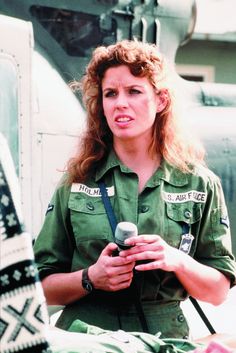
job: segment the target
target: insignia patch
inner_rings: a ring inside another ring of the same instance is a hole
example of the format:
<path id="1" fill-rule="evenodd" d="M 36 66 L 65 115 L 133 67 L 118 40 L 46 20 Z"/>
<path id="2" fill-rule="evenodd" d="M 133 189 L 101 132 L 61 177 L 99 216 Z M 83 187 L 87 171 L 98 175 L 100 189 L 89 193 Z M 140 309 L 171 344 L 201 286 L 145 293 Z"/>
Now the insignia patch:
<path id="1" fill-rule="evenodd" d="M 226 217 L 221 217 L 220 219 L 220 223 L 224 225 L 228 228 L 229 228 L 229 221 L 228 216 L 224 216 Z"/>
<path id="2" fill-rule="evenodd" d="M 192 244 L 193 240 L 194 240 L 194 236 L 191 234 L 183 234 L 182 237 L 181 242 L 179 247 L 179 251 L 180 250 L 185 253 L 188 254 L 189 254 Z"/>
<path id="3" fill-rule="evenodd" d="M 77 183 L 73 183 L 71 188 L 71 192 L 77 192 L 84 193 L 92 197 L 101 197 L 100 189 L 98 188 L 91 188 L 85 185 L 86 184 Z M 107 189 L 108 196 L 113 196 L 115 195 L 114 186 L 113 186 L 105 188 Z"/>
<path id="4" fill-rule="evenodd" d="M 190 190 L 190 191 L 183 193 L 173 193 L 163 192 L 162 194 L 164 201 L 171 203 L 182 203 L 186 202 L 191 201 L 198 203 L 205 203 L 207 194 L 205 192 L 201 192 L 194 190 Z"/>
<path id="5" fill-rule="evenodd" d="M 46 215 L 51 211 L 54 209 L 54 205 L 50 204 L 49 203 L 46 213 Z"/>

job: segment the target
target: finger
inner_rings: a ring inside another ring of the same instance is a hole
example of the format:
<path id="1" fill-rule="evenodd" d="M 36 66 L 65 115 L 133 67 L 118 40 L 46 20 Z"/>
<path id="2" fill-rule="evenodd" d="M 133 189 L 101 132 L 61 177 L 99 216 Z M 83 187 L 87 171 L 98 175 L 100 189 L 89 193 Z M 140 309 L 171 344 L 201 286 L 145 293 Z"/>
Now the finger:
<path id="1" fill-rule="evenodd" d="M 163 245 L 157 242 L 153 243 L 140 245 L 136 245 L 131 248 L 127 250 L 120 251 L 119 255 L 122 257 L 130 258 L 130 255 L 132 255 L 146 252 L 150 251 L 155 252 L 162 252 L 164 249 Z"/>
<path id="2" fill-rule="evenodd" d="M 109 243 L 103 250 L 101 253 L 102 256 L 112 256 L 114 251 L 118 249 L 118 246 L 114 243 Z"/>
<path id="3" fill-rule="evenodd" d="M 130 261 L 134 261 L 151 260 L 158 260 L 163 259 L 163 253 L 159 253 L 155 251 L 151 251 L 146 250 L 148 251 L 140 252 L 127 256 L 126 259 Z"/>
<path id="4" fill-rule="evenodd" d="M 113 277 L 113 283 L 115 284 L 119 284 L 125 282 L 130 282 L 132 280 L 133 276 L 133 271 L 129 272 L 121 273 L 118 275 Z"/>
<path id="5" fill-rule="evenodd" d="M 114 284 L 109 286 L 108 289 L 111 291 L 117 291 L 128 288 L 128 286 L 129 288 L 132 280 L 131 278 L 129 281 L 120 282 L 120 283 L 114 285 Z"/>
<path id="6" fill-rule="evenodd" d="M 135 261 L 131 260 L 133 259 L 129 259 L 126 257 L 117 256 L 112 258 L 112 263 L 111 261 L 112 266 L 117 267 L 123 267 L 129 269 L 133 269 L 134 265 L 135 265 Z"/>
<path id="7" fill-rule="evenodd" d="M 135 270 L 140 271 L 145 271 L 157 269 L 161 269 L 162 267 L 162 262 L 157 260 L 158 261 L 152 261 L 144 264 L 140 264 L 135 266 Z"/>
<path id="8" fill-rule="evenodd" d="M 128 238 L 125 240 L 125 244 L 133 246 L 136 245 L 147 244 L 155 242 L 161 240 L 159 239 L 163 239 L 158 235 L 154 234 L 142 234 L 144 235 L 140 235 L 133 237 Z"/>

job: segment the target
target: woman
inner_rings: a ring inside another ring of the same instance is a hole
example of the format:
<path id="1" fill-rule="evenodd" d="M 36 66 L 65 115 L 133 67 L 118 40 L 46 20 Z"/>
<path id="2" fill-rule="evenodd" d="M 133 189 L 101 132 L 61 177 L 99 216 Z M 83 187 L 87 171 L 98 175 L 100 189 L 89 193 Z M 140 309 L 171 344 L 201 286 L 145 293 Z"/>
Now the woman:
<path id="1" fill-rule="evenodd" d="M 173 95 L 167 85 L 166 65 L 164 59 L 155 46 L 134 41 L 121 41 L 116 44 L 95 49 L 82 82 L 82 90 L 88 117 L 86 130 L 77 156 L 69 161 L 64 182 L 57 188 L 48 209 L 44 224 L 35 245 L 35 255 L 48 304 L 66 305 L 57 323 L 58 328 L 68 329 L 76 318 L 109 330 L 143 331 L 147 325 L 149 333 L 161 333 L 161 337 L 189 337 L 188 325 L 178 304 L 189 295 L 217 306 L 224 300 L 230 287 L 235 284 L 235 264 L 230 245 L 230 234 L 225 203 L 220 183 L 217 177 L 204 166 L 203 152 L 183 135 L 174 106 Z M 118 221 L 128 221 L 137 224 L 139 235 L 126 241 L 131 248 L 120 252 L 118 256 L 113 255 L 117 249 L 98 185 L 102 179 L 105 184 L 112 207 Z"/>

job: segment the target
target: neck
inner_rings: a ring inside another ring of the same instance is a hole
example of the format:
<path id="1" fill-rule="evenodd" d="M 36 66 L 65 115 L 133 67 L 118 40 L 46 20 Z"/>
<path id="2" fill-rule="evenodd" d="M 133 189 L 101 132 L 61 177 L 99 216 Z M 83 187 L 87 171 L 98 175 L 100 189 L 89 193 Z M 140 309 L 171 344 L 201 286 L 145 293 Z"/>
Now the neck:
<path id="1" fill-rule="evenodd" d="M 151 155 L 149 151 L 149 147 L 143 140 L 142 143 L 137 143 L 134 141 L 130 141 L 119 143 L 114 142 L 114 149 L 118 157 L 122 162 L 124 164 L 129 167 L 136 164 L 137 161 L 143 161 L 152 159 Z"/>
<path id="2" fill-rule="evenodd" d="M 120 161 L 138 175 L 139 181 L 139 192 L 142 191 L 146 183 L 150 178 L 159 166 L 161 158 L 159 154 L 151 155 L 148 149 L 148 146 L 145 146 L 145 143 L 140 144 L 136 145 L 131 142 L 127 144 L 122 144 L 114 145 L 114 149 Z"/>

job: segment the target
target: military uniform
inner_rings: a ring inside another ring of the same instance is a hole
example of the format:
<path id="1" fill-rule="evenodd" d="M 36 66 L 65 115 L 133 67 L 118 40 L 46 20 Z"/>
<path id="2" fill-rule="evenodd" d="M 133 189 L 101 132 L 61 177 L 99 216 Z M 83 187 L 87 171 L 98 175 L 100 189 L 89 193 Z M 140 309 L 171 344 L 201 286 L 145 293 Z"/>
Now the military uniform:
<path id="1" fill-rule="evenodd" d="M 115 154 L 112 150 L 106 162 L 99 168 L 94 176 L 84 184 L 76 183 L 71 186 L 63 184 L 57 189 L 50 203 L 44 224 L 34 247 L 36 260 L 41 278 L 53 273 L 70 272 L 85 268 L 95 263 L 104 247 L 113 240 L 112 232 L 101 197 L 97 182 L 102 179 L 105 181 L 112 206 L 118 221 L 127 221 L 135 223 L 138 228 L 139 234 L 160 234 L 167 243 L 187 253 L 201 263 L 217 269 L 231 279 L 231 285 L 235 285 L 235 276 L 236 270 L 234 258 L 231 251 L 230 231 L 226 208 L 221 186 L 217 177 L 211 172 L 203 167 L 197 168 L 194 174 L 184 174 L 163 160 L 161 165 L 147 183 L 143 191 L 139 195 L 138 188 L 138 176 L 118 160 Z M 144 310 L 151 333 L 162 332 L 162 337 L 188 337 L 188 326 L 184 316 L 179 306 L 179 302 L 187 298 L 187 293 L 173 272 L 167 272 L 160 270 L 153 270 L 136 274 Z M 67 329 L 76 318 L 91 324 L 110 330 L 116 330 L 121 328 L 127 331 L 142 331 L 132 296 L 127 290 L 114 293 L 95 290 L 90 294 L 65 308 L 57 323 L 58 327 Z"/>

